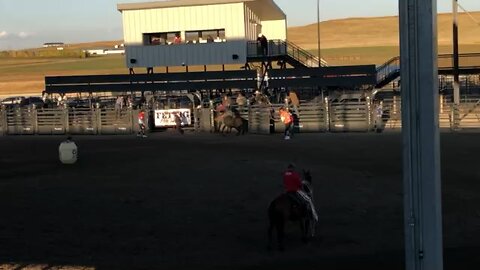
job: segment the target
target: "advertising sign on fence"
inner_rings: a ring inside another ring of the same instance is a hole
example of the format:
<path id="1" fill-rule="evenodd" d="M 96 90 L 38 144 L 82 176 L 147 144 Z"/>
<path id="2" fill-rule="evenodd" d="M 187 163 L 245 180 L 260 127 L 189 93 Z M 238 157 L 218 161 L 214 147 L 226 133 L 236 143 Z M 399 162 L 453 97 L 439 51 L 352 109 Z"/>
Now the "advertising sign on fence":
<path id="1" fill-rule="evenodd" d="M 155 110 L 154 114 L 155 126 L 158 127 L 164 127 L 175 126 L 175 116 L 177 113 L 180 117 L 182 121 L 182 126 L 186 126 L 191 125 L 191 110 L 189 109 L 172 109 L 168 110 Z"/>

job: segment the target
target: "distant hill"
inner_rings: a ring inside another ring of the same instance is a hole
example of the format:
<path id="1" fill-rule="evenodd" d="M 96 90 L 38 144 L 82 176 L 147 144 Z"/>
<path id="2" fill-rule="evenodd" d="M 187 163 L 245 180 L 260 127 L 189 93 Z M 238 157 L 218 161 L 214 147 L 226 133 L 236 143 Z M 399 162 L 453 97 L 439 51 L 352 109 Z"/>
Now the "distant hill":
<path id="1" fill-rule="evenodd" d="M 320 23 L 321 33 L 320 37 L 322 49 L 333 48 L 365 47 L 384 46 L 399 46 L 399 24 L 397 16 L 383 17 L 353 18 L 326 21 Z M 304 48 L 313 50 L 317 48 L 317 23 L 299 27 L 290 27 L 288 30 L 288 39 Z M 459 40 L 461 44 L 480 44 L 480 25 L 476 24 L 466 13 L 460 13 L 459 20 Z M 451 45 L 452 41 L 452 14 L 440 14 L 438 17 L 438 31 L 439 45 Z M 475 12 L 471 15 L 478 21 L 480 21 L 480 12 Z"/>

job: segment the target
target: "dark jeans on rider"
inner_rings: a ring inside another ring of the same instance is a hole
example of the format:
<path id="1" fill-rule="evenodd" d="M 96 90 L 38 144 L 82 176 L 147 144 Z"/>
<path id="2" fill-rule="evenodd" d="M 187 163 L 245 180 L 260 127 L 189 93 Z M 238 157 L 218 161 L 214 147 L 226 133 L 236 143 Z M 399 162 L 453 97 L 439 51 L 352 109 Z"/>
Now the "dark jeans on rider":
<path id="1" fill-rule="evenodd" d="M 292 135 L 293 137 L 293 122 L 289 122 L 291 123 L 285 124 L 285 127 L 284 136 L 288 136 L 287 135 L 291 137 Z"/>
<path id="2" fill-rule="evenodd" d="M 145 129 L 146 129 L 144 124 L 139 124 L 139 134 L 144 135 L 145 135 Z"/>

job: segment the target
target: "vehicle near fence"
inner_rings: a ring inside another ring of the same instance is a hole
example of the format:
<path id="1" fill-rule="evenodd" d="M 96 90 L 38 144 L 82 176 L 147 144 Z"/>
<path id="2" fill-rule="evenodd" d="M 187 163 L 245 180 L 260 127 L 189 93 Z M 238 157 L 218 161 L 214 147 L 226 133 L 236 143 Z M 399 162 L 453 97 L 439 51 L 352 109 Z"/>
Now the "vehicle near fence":
<path id="1" fill-rule="evenodd" d="M 20 107 L 24 107 L 39 108 L 43 108 L 45 105 L 45 103 L 41 97 L 26 97 L 19 103 Z"/>
<path id="2" fill-rule="evenodd" d="M 116 101 L 116 97 L 108 96 L 104 96 L 106 97 L 97 97 L 93 99 L 92 98 L 92 103 L 94 104 L 96 108 L 114 108 L 115 106 Z"/>
<path id="3" fill-rule="evenodd" d="M 86 99 L 75 98 L 71 99 L 67 99 L 66 104 L 68 108 L 91 108 L 95 102 L 94 100 Z"/>
<path id="4" fill-rule="evenodd" d="M 6 108 L 11 108 L 17 106 L 18 106 L 22 103 L 21 102 L 26 98 L 22 96 L 13 96 L 15 97 L 10 97 L 3 99 L 0 103 L 0 105 Z"/>

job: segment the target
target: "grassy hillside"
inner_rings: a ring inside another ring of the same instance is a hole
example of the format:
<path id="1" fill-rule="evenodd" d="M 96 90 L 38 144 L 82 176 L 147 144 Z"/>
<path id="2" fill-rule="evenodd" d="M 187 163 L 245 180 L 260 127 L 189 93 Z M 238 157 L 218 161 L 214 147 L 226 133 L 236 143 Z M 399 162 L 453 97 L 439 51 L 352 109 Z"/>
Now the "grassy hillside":
<path id="1" fill-rule="evenodd" d="M 388 17 L 362 18 L 353 18 L 327 21 L 320 24 L 320 37 L 322 56 L 330 65 L 380 64 L 395 56 L 399 55 L 399 32 L 398 17 L 394 16 Z M 474 52 L 480 52 L 480 25 L 476 24 L 467 14 L 461 13 L 459 17 L 459 34 L 460 50 L 463 53 Z M 288 29 L 288 39 L 313 53 L 317 56 L 317 23 L 299 27 L 292 27 Z M 452 52 L 452 14 L 440 14 L 438 17 L 438 35 L 439 53 L 443 54 Z M 473 12 L 472 15 L 480 22 L 480 12 Z"/>
<path id="2" fill-rule="evenodd" d="M 398 46 L 399 42 L 399 32 L 398 17 L 394 16 L 389 17 L 353 18 L 327 21 L 320 23 L 320 32 L 321 48 L 332 48 L 367 47 L 388 46 Z M 306 26 L 288 28 L 288 39 L 293 42 L 307 49 L 317 49 L 317 24 L 311 24 Z M 480 44 L 480 25 L 476 24 L 467 14 L 461 13 L 459 17 L 459 39 L 461 44 Z M 438 38 L 440 46 L 450 45 L 452 41 L 452 14 L 440 14 L 438 17 Z M 472 15 L 480 22 L 480 12 L 473 12 Z"/>

